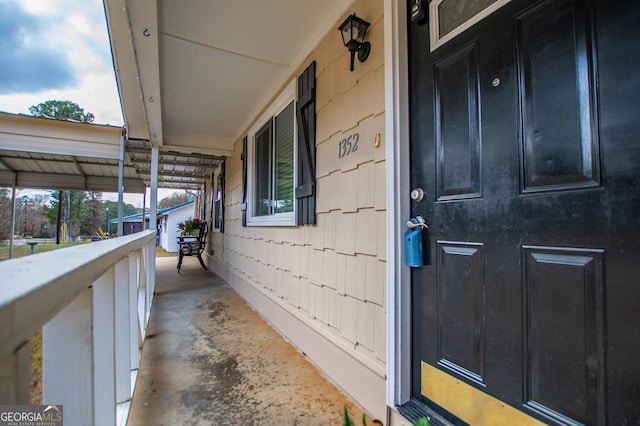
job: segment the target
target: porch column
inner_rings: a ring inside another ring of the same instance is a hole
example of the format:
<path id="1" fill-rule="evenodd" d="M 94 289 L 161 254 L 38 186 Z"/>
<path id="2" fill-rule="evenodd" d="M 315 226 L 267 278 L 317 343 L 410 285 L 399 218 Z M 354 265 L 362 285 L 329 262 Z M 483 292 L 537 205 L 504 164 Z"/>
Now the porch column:
<path id="1" fill-rule="evenodd" d="M 118 169 L 118 215 L 117 236 L 124 236 L 123 227 L 123 196 L 124 186 L 123 182 L 124 168 L 125 142 L 125 130 L 123 127 L 120 139 L 120 151 Z"/>
<path id="2" fill-rule="evenodd" d="M 149 229 L 154 231 L 157 233 L 157 200 L 158 180 L 159 158 L 159 146 L 152 146 L 151 159 L 151 167 L 150 186 L 151 184 L 150 198 Z M 149 248 L 148 263 L 147 265 L 148 269 L 147 299 L 149 308 L 150 308 L 153 295 L 155 288 L 155 246 Z M 156 242 L 157 240 L 157 234 L 156 235 Z"/>
<path id="3" fill-rule="evenodd" d="M 150 196 L 150 206 L 149 229 L 152 230 L 157 230 L 157 195 L 158 185 L 159 151 L 159 147 L 153 145 L 152 149 L 151 162 L 151 170 L 150 183 L 151 187 Z"/>

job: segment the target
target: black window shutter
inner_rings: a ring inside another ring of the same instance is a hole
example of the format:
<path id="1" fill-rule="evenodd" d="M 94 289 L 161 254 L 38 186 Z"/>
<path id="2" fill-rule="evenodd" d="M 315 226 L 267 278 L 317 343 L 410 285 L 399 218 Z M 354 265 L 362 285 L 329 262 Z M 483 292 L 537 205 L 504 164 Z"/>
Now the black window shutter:
<path id="1" fill-rule="evenodd" d="M 248 144 L 248 138 L 246 135 L 243 139 L 243 148 L 241 157 L 242 163 L 242 183 L 243 199 L 239 209 L 242 211 L 242 226 L 246 226 L 247 220 L 246 216 L 247 208 L 247 174 L 248 160 L 247 156 Z"/>
<path id="2" fill-rule="evenodd" d="M 297 87 L 298 96 L 297 103 L 297 115 L 298 128 L 297 149 L 298 155 L 297 162 L 298 170 L 295 194 L 297 205 L 297 212 L 296 223 L 300 225 L 316 223 L 316 213 L 315 167 L 316 157 L 315 134 L 316 117 L 315 104 L 315 64 L 314 60 L 298 78 Z"/>
<path id="3" fill-rule="evenodd" d="M 226 160 L 221 163 L 221 171 L 219 179 L 219 187 L 221 199 L 220 202 L 220 209 L 218 213 L 219 217 L 219 232 L 224 233 L 225 202 L 225 185 L 226 187 L 225 181 L 226 177 L 225 174 L 226 164 Z"/>

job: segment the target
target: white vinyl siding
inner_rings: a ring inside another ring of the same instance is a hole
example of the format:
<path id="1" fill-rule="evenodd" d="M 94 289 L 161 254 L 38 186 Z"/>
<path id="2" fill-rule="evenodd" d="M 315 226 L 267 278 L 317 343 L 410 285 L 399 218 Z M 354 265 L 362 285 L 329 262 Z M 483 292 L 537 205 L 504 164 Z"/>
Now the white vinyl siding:
<path id="1" fill-rule="evenodd" d="M 170 212 L 161 218 L 162 227 L 162 231 L 160 242 L 162 247 L 168 252 L 175 253 L 179 251 L 178 238 L 180 235 L 180 229 L 178 228 L 178 224 L 194 217 L 194 208 L 195 204 L 190 204 Z"/>

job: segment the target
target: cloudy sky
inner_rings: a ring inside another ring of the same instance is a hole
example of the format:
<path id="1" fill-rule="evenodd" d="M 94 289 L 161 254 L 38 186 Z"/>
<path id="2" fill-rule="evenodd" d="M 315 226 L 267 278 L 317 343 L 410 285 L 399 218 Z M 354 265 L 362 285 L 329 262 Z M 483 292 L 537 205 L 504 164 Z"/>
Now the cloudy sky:
<path id="1" fill-rule="evenodd" d="M 123 121 L 115 79 L 102 0 L 0 0 L 0 111 L 29 114 L 29 107 L 48 100 L 70 100 L 95 115 L 95 123 L 121 126 Z M 125 194 L 125 201 L 140 207 L 142 203 L 142 195 Z M 165 197 L 176 191 L 160 189 L 158 199 Z M 22 189 L 19 196 L 40 193 L 36 190 Z M 117 200 L 117 194 L 104 193 L 103 199 Z M 147 205 L 151 197 L 147 194 Z"/>
<path id="2" fill-rule="evenodd" d="M 95 115 L 95 123 L 108 124 L 119 126 L 123 123 L 110 51 L 103 4 L 101 0 L 0 0 L 0 111 L 29 114 L 29 107 L 48 100 L 70 100 Z"/>

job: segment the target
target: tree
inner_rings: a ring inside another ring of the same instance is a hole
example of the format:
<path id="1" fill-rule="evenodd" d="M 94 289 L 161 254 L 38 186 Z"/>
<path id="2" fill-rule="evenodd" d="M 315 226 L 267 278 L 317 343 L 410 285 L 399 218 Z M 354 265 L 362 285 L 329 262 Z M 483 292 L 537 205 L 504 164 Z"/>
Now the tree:
<path id="1" fill-rule="evenodd" d="M 118 210 L 118 203 L 111 201 L 103 201 L 101 207 L 101 226 L 105 232 L 111 231 L 111 233 L 115 233 L 116 225 L 109 226 L 108 221 L 112 220 L 117 218 Z M 123 206 L 123 217 L 129 216 L 143 211 L 130 204 L 125 203 Z"/>
<path id="2" fill-rule="evenodd" d="M 0 240 L 4 240 L 9 238 L 11 231 L 11 206 L 10 189 L 2 187 L 0 189 Z"/>
<path id="3" fill-rule="evenodd" d="M 47 236 L 45 209 L 47 203 L 47 199 L 45 195 L 36 195 L 29 197 L 24 196 L 16 200 L 16 219 L 20 216 L 20 221 L 16 220 L 16 231 L 18 233 L 33 237 L 40 236 Z"/>
<path id="4" fill-rule="evenodd" d="M 163 198 L 158 204 L 158 208 L 168 208 L 180 204 L 187 202 L 191 197 L 190 193 L 185 192 L 181 193 L 175 192 L 168 197 Z"/>
<path id="5" fill-rule="evenodd" d="M 86 235 L 94 235 L 101 224 L 102 206 L 102 193 L 98 192 L 85 192 L 85 201 L 83 204 L 83 212 L 79 219 L 79 233 Z"/>
<path id="6" fill-rule="evenodd" d="M 46 195 L 34 195 L 29 197 L 25 196 L 17 197 L 15 211 L 15 233 L 26 237 L 49 236 L 49 230 L 46 223 L 48 218 L 45 215 L 47 200 Z M 11 213 L 12 209 L 11 192 L 11 188 L 0 188 L 0 241 L 9 239 L 11 234 Z"/>
<path id="7" fill-rule="evenodd" d="M 39 104 L 29 107 L 29 111 L 33 116 L 59 120 L 72 121 L 86 123 L 92 123 L 95 118 L 94 114 L 89 112 L 85 113 L 83 108 L 71 101 L 49 100 Z"/>
<path id="8" fill-rule="evenodd" d="M 69 219 L 70 234 L 75 235 L 79 234 L 84 235 L 94 235 L 99 227 L 103 225 L 103 208 L 102 193 L 98 192 L 69 191 L 70 210 L 70 221 Z M 58 213 L 59 195 L 58 191 L 51 191 L 51 195 L 49 201 L 50 207 L 45 209 L 45 214 L 51 224 L 56 224 L 58 219 Z M 66 204 L 65 198 L 63 195 L 63 209 Z"/>
<path id="9" fill-rule="evenodd" d="M 89 112 L 85 113 L 83 108 L 71 101 L 49 100 L 36 105 L 29 107 L 29 110 L 33 116 L 65 121 L 72 121 L 76 122 L 89 123 L 93 122 L 95 118 L 94 114 Z M 64 216 L 68 231 L 68 235 L 71 240 L 73 238 L 71 212 L 74 211 L 71 209 L 72 203 L 69 192 L 65 192 L 64 196 L 67 201 L 67 208 L 64 212 Z M 78 221 L 76 221 L 76 228 L 78 228 Z M 59 241 L 59 234 L 56 240 Z M 57 226 L 57 218 L 56 223 Z"/>

